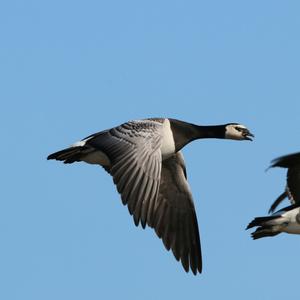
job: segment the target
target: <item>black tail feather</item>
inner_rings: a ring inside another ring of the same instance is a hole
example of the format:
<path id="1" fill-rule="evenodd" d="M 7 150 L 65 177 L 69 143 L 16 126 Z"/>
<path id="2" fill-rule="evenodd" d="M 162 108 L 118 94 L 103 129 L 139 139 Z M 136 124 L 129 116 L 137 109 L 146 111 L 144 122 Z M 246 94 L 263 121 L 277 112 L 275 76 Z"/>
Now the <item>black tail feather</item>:
<path id="1" fill-rule="evenodd" d="M 80 161 L 81 160 L 80 157 L 82 156 L 82 152 L 87 148 L 83 146 L 74 146 L 76 147 L 71 147 L 51 154 L 47 157 L 47 160 L 56 159 L 54 160 L 64 161 L 64 163 L 72 163 L 76 161 Z"/>
<path id="2" fill-rule="evenodd" d="M 249 223 L 246 229 L 246 230 L 251 228 L 254 227 L 259 226 L 263 226 L 263 222 L 264 223 L 271 220 L 278 218 L 278 216 L 269 216 L 265 217 L 257 217 Z"/>
<path id="3" fill-rule="evenodd" d="M 259 239 L 265 237 L 271 237 L 279 234 L 280 232 L 272 230 L 272 226 L 262 226 L 258 228 L 257 228 L 255 232 L 251 233 L 251 235 L 254 240 Z"/>

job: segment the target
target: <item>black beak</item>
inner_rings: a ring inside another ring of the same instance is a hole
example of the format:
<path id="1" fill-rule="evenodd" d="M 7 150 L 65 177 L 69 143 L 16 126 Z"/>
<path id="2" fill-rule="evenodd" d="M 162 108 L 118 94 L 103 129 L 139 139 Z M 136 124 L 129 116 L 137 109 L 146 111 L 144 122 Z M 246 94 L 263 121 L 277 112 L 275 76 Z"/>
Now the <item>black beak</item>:
<path id="1" fill-rule="evenodd" d="M 247 140 L 253 141 L 254 136 L 249 130 L 245 130 L 243 133 L 244 139 Z"/>

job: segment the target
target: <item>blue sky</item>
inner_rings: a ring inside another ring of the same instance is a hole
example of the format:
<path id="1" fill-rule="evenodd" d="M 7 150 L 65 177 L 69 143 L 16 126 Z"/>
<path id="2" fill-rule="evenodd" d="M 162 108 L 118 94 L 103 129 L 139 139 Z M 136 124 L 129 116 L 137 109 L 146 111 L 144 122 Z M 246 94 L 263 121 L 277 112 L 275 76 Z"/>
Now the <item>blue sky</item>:
<path id="1" fill-rule="evenodd" d="M 300 74 L 299 1 L 40 1 L 4 1 L 0 5 L 0 81 L 2 144 L 1 151 L 2 189 L 0 206 L 0 299 L 44 299 L 170 299 L 196 298 L 211 299 L 278 299 L 295 296 L 298 277 L 299 236 L 283 235 L 274 238 L 252 241 L 245 227 L 254 216 L 265 214 L 273 200 L 282 192 L 285 185 L 285 170 L 276 169 L 265 172 L 270 160 L 280 155 L 299 151 Z M 254 143 L 213 140 L 197 141 L 187 146 L 184 151 L 190 184 L 194 195 L 200 229 L 203 255 L 203 273 L 196 277 L 185 272 L 150 229 L 136 228 L 127 210 L 122 204 L 110 177 L 99 167 L 80 164 L 68 165 L 46 160 L 48 154 L 65 147 L 90 134 L 114 126 L 131 119 L 161 116 L 171 117 L 199 124 L 220 124 L 230 122 L 240 122 L 248 126 L 257 137 Z"/>

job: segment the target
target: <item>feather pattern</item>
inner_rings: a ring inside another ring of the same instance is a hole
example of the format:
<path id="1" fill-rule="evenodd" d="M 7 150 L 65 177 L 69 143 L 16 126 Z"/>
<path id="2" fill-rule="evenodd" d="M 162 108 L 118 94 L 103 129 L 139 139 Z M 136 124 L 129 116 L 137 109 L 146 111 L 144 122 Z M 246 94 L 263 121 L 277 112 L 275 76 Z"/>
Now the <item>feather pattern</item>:
<path id="1" fill-rule="evenodd" d="M 109 170 L 118 191 L 121 195 L 123 205 L 127 204 L 129 211 L 133 216 L 135 224 L 138 225 L 140 221 L 144 229 L 146 225 L 149 207 L 154 206 L 150 202 L 155 202 L 157 197 L 160 182 L 161 164 L 161 153 L 160 148 L 162 140 L 161 131 L 162 125 L 156 121 L 148 121 L 143 123 L 134 121 L 123 124 L 108 131 L 104 135 L 92 137 L 87 141 L 87 145 L 102 151 L 109 156 L 111 163 Z M 151 217 L 151 212 L 148 216 Z"/>
<path id="2" fill-rule="evenodd" d="M 167 250 L 171 249 L 176 259 L 180 260 L 185 270 L 188 271 L 190 267 L 194 274 L 202 271 L 202 263 L 200 241 L 198 226 L 194 205 L 190 188 L 185 175 L 185 167 L 182 153 L 178 152 L 162 163 L 162 171 L 157 206 L 155 209 L 154 218 L 150 223 L 155 230 L 157 234 L 162 240 Z"/>

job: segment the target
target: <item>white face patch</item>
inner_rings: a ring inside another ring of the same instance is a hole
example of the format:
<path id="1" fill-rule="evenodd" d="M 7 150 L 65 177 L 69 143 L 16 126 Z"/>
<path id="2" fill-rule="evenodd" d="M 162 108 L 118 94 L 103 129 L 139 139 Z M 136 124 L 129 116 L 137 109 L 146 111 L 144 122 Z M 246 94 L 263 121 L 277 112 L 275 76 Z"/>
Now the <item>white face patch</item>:
<path id="1" fill-rule="evenodd" d="M 242 140 L 246 139 L 245 138 L 244 132 L 243 130 L 247 129 L 244 125 L 238 124 L 230 124 L 226 126 L 225 130 L 225 139 Z"/>

